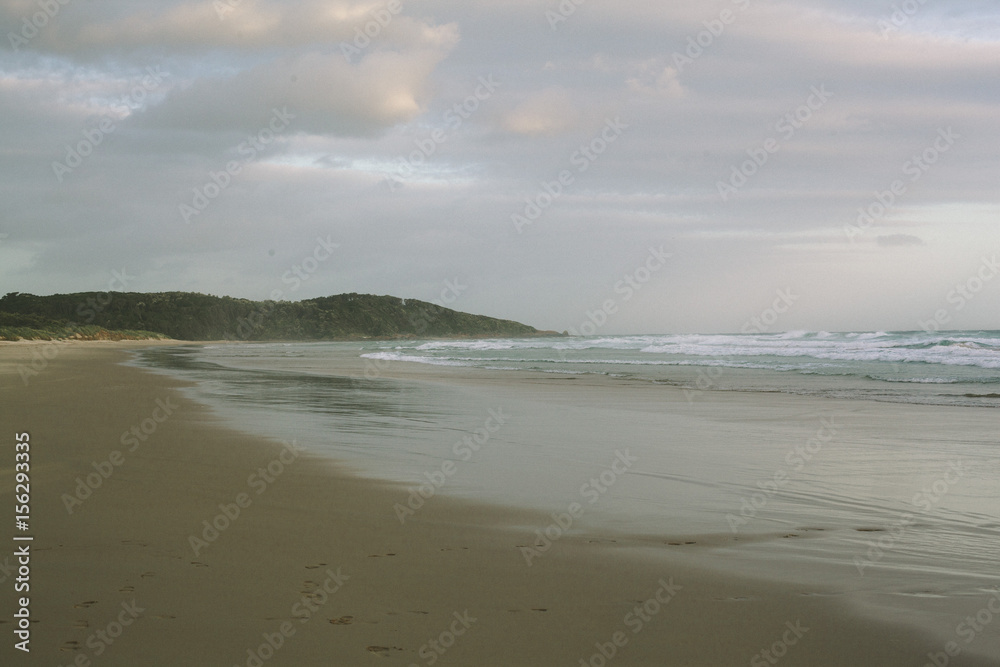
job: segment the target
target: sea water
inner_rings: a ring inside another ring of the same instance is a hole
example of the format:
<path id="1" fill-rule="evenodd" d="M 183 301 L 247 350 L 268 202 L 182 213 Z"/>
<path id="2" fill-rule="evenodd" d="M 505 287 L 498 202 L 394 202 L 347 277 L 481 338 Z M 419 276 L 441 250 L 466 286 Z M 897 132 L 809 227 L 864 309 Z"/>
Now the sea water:
<path id="1" fill-rule="evenodd" d="M 869 610 L 881 610 L 930 629 L 944 640 L 953 634 L 961 610 L 977 613 L 1000 586 L 1000 418 L 1000 332 L 743 334 L 330 343 L 238 343 L 151 349 L 139 353 L 139 363 L 195 381 L 190 393 L 244 430 L 297 443 L 351 466 L 364 475 L 400 482 L 398 501 L 382 510 L 410 522 L 434 496 L 452 496 L 544 511 L 539 525 L 525 527 L 543 533 L 576 503 L 581 509 L 566 533 L 618 534 L 656 550 L 711 544 L 710 552 L 697 551 L 699 561 L 838 591 Z M 975 638 L 982 650 L 1000 652 L 996 629 Z M 401 366 L 428 371 L 397 377 L 387 370 Z"/>

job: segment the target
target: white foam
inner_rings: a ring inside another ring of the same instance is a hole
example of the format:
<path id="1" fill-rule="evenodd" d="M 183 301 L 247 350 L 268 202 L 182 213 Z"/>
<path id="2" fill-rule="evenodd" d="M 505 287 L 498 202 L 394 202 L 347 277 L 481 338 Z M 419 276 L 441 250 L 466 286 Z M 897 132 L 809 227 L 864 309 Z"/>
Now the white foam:
<path id="1" fill-rule="evenodd" d="M 465 366 L 470 364 L 439 358 L 424 356 L 413 356 L 396 353 L 383 352 L 379 353 L 368 353 L 360 355 L 361 357 L 375 360 L 392 361 L 403 361 L 421 363 L 434 365 L 455 366 Z"/>
<path id="2" fill-rule="evenodd" d="M 1000 369 L 1000 332 L 938 333 L 912 332 L 903 333 L 871 332 L 844 333 L 793 331 L 780 333 L 738 334 L 695 334 L 515 339 L 396 342 L 394 349 L 411 361 L 463 365 L 487 362 L 528 363 L 551 363 L 556 361 L 571 363 L 638 365 L 719 365 L 737 367 L 805 370 L 812 362 L 827 362 L 841 367 L 865 363 L 930 364 L 948 367 L 975 367 L 988 370 Z M 611 355 L 594 358 L 596 351 L 621 351 L 622 358 Z M 792 357 L 803 361 L 789 363 Z M 498 356 L 489 352 L 499 352 L 506 356 Z"/>

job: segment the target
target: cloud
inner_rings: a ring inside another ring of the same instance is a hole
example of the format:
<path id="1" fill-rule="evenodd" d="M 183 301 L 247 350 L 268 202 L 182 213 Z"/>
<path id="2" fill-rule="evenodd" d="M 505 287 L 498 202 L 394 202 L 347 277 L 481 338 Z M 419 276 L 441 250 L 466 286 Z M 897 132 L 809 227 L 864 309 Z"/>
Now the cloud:
<path id="1" fill-rule="evenodd" d="M 678 70 L 672 67 L 654 64 L 643 67 L 644 71 L 626 80 L 627 87 L 633 92 L 645 95 L 663 96 L 669 98 L 680 98 L 686 93 L 680 81 Z"/>
<path id="2" fill-rule="evenodd" d="M 502 124 L 503 128 L 512 133 L 531 136 L 556 134 L 575 127 L 580 119 L 579 108 L 573 102 L 568 92 L 560 88 L 552 88 L 531 95 L 503 117 Z"/>
<path id="3" fill-rule="evenodd" d="M 876 239 L 877 244 L 882 247 L 900 247 L 925 245 L 924 241 L 920 238 L 916 236 L 905 234 L 891 234 L 893 235 L 877 236 Z"/>
<path id="4" fill-rule="evenodd" d="M 91 113 L 107 112 L 107 94 L 99 89 L 115 86 L 137 63 L 151 63 L 171 70 L 173 77 L 141 119 L 143 127 L 208 131 L 254 131 L 267 121 L 274 108 L 288 107 L 299 119 L 294 131 L 339 134 L 369 134 L 414 118 L 422 112 L 431 94 L 428 78 L 460 41 L 456 23 L 435 23 L 406 16 L 383 2 L 305 1 L 293 7 L 270 0 L 228 0 L 224 2 L 175 2 L 160 6 L 145 1 L 81 11 L 77 2 L 59 6 L 59 12 L 34 33 L 17 60 L 35 65 L 19 77 L 22 90 L 30 80 L 38 87 L 57 83 L 59 94 L 39 103 L 68 110 L 89 105 Z M 21 0 L 6 0 L 0 7 L 0 26 L 9 24 L 16 34 L 19 17 L 31 16 L 39 8 Z M 215 5 L 231 8 L 220 16 Z"/>
<path id="5" fill-rule="evenodd" d="M 287 57 L 253 67 L 227 78 L 202 78 L 181 89 L 175 89 L 163 103 L 144 116 L 146 127 L 166 127 L 221 131 L 231 129 L 254 131 L 262 126 L 275 108 L 286 108 L 297 117 L 292 131 L 345 135 L 368 134 L 414 118 L 422 112 L 430 94 L 427 83 L 428 78 L 447 53 L 447 49 L 428 49 L 415 52 L 374 52 L 354 66 L 340 54 L 311 53 Z"/>
<path id="6" fill-rule="evenodd" d="M 438 30 L 442 27 L 388 9 L 388 2 L 375 0 L 302 0 L 291 4 L 277 0 L 197 0 L 185 2 L 136 0 L 128 3 L 69 3 L 59 5 L 59 10 L 27 45 L 30 49 L 84 58 L 154 49 L 166 54 L 187 54 L 222 49 L 250 52 L 265 48 L 283 48 L 350 43 L 360 34 L 364 41 L 391 48 L 422 48 L 440 46 L 439 40 L 449 38 Z M 6 0 L 0 4 L 0 27 L 17 32 L 24 20 L 40 10 L 32 0 Z"/>
<path id="7" fill-rule="evenodd" d="M 578 324 L 655 245 L 675 252 L 675 263 L 606 329 L 618 331 L 716 330 L 738 328 L 746 316 L 731 305 L 764 303 L 780 287 L 802 293 L 802 315 L 789 314 L 786 326 L 807 329 L 911 328 L 948 288 L 939 277 L 969 272 L 963 258 L 1000 245 L 994 166 L 1000 156 L 994 64 L 1000 56 L 1000 41 L 986 34 L 998 12 L 979 0 L 927 3 L 905 26 L 883 38 L 877 26 L 888 5 L 857 0 L 777 0 L 584 3 L 553 31 L 545 15 L 556 0 L 402 0 L 402 11 L 385 21 L 386 0 L 233 0 L 221 20 L 211 0 L 71 1 L 16 52 L 5 36 L 0 51 L 0 226 L 0 279 L 9 290 L 40 292 L 105 289 L 112 269 L 138 275 L 134 290 L 188 289 L 261 298 L 326 234 L 345 251 L 304 284 L 298 298 L 351 290 L 427 299 L 445 278 L 473 285 L 459 307 L 561 330 Z M 275 107 L 295 116 L 279 138 L 247 162 L 189 226 L 179 218 L 178 207 L 224 169 L 242 140 L 266 127 Z M 899 179 L 907 187 L 862 240 L 849 244 L 843 229 Z M 573 179 L 520 235 L 510 221 L 565 170 Z M 51 164 L 92 136 L 105 118 L 115 125 L 61 183 Z M 18 31 L 38 8 L 37 0 L 0 0 L 0 35 Z M 948 126 L 962 137 L 913 181 L 912 165 Z M 141 82 L 149 67 L 170 73 L 140 104 L 116 105 Z M 750 160 L 760 161 L 736 194 L 723 201 L 716 185 Z M 822 85 L 834 95 L 788 131 L 787 119 Z M 702 35 L 725 8 L 747 7 L 719 35 Z M 383 178 L 411 160 L 414 175 L 393 191 Z M 484 77 L 500 83 L 494 95 L 463 107 Z M 700 36 L 703 53 L 681 67 L 673 56 Z M 599 138 L 607 119 L 629 126 L 612 144 Z M 997 326 L 986 309 L 973 326 Z M 906 302 L 917 314 L 885 308 Z"/>

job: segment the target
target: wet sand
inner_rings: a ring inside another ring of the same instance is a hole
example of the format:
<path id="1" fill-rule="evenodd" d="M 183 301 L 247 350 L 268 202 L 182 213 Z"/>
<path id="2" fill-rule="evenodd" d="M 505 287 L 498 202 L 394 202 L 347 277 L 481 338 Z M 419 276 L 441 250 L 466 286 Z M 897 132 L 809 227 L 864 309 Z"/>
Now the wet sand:
<path id="1" fill-rule="evenodd" d="M 10 632 L 0 650 L 4 664 L 199 665 L 450 665 L 757 665 L 922 665 L 945 645 L 901 624 L 874 623 L 857 615 L 821 587 L 757 580 L 697 567 L 697 548 L 682 535 L 662 535 L 662 548 L 651 548 L 647 537 L 630 543 L 619 536 L 564 536 L 527 564 L 522 548 L 535 542 L 534 528 L 554 522 L 550 515 L 437 497 L 401 525 L 394 511 L 404 486 L 365 479 L 328 460 L 291 449 L 285 444 L 226 429 L 210 410 L 181 396 L 179 380 L 118 364 L 129 344 L 65 344 L 25 385 L 16 367 L 32 360 L 32 344 L 0 344 L 4 432 L 29 432 L 32 458 L 31 555 L 31 654 L 14 651 Z M 1 467 L 6 498 L 13 499 L 13 447 Z M 969 655 L 964 646 L 960 665 L 996 664 Z M 8 577 L 4 605 L 14 607 Z"/>

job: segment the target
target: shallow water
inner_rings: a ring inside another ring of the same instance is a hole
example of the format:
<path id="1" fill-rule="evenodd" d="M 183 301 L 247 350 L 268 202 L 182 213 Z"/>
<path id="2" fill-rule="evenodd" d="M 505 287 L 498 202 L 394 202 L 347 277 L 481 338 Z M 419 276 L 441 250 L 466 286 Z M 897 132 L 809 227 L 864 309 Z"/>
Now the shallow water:
<path id="1" fill-rule="evenodd" d="M 1000 450 L 996 413 L 991 408 L 920 403 L 926 383 L 900 383 L 919 400 L 869 401 L 856 383 L 877 381 L 869 378 L 834 376 L 791 374 L 768 369 L 741 369 L 733 387 L 679 390 L 661 377 L 601 377 L 560 367 L 560 373 L 529 374 L 391 363 L 418 371 L 402 379 L 358 359 L 384 343 L 323 343 L 319 344 L 242 344 L 164 348 L 139 352 L 138 362 L 198 382 L 189 392 L 244 430 L 298 443 L 346 463 L 365 475 L 403 482 L 398 501 L 404 521 L 439 494 L 536 509 L 565 518 L 574 502 L 580 506 L 570 531 L 616 533 L 624 539 L 756 575 L 800 582 L 806 590 L 831 589 L 869 613 L 890 613 L 946 639 L 953 634 L 963 608 L 974 614 L 1000 586 Z M 1000 655 L 1000 616 L 995 627 L 976 636 L 974 648 Z M 774 391 L 776 377 L 803 382 L 792 391 Z M 352 376 L 343 375 L 345 359 L 354 363 Z M 539 348 L 527 347 L 518 354 L 536 356 Z M 984 377 L 995 369 L 976 366 Z"/>

